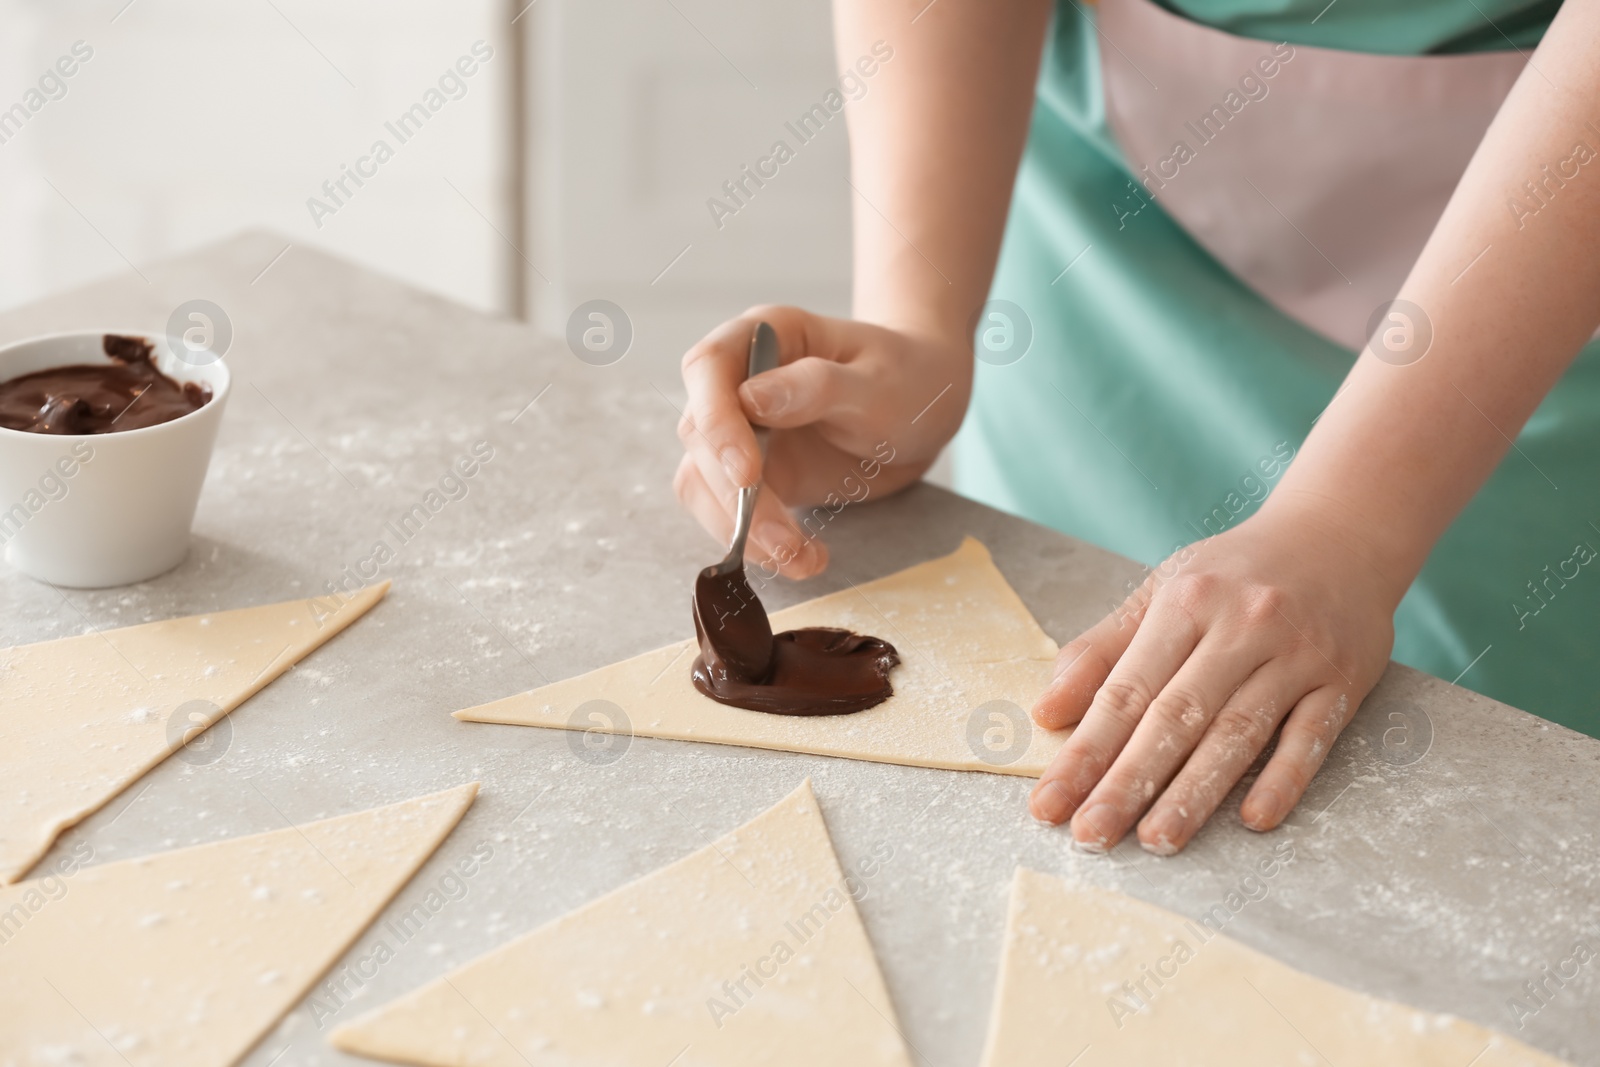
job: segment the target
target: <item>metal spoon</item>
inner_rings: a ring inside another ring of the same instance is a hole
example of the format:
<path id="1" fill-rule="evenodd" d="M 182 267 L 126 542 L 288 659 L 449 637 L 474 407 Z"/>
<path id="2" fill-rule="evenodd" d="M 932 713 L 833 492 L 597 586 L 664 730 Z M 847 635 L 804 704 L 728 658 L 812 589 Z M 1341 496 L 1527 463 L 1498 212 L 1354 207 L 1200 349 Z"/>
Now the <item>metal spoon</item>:
<path id="1" fill-rule="evenodd" d="M 715 677 L 721 676 L 731 680 L 760 683 L 769 673 L 773 651 L 773 634 L 763 606 L 747 581 L 744 568 L 744 554 L 760 484 L 759 476 L 756 484 L 739 490 L 734 531 L 728 554 L 720 563 L 704 569 L 697 578 L 693 600 L 695 625 L 705 663 Z M 747 378 L 778 367 L 780 354 L 776 333 L 768 323 L 758 322 L 750 344 Z M 768 441 L 768 428 L 753 426 L 761 463 L 764 468 Z"/>

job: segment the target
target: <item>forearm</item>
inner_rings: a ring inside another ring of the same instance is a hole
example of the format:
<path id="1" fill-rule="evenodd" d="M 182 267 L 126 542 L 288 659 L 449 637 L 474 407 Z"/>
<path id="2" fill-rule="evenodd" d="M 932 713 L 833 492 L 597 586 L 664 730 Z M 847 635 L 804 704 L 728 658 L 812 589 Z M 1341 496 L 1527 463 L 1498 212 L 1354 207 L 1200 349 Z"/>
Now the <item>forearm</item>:
<path id="1" fill-rule="evenodd" d="M 846 70 L 882 40 L 894 53 L 865 96 L 848 107 L 854 223 L 854 313 L 857 318 L 914 333 L 933 332 L 968 343 L 971 320 L 987 294 L 998 253 L 1017 165 L 1026 138 L 1039 57 L 1051 7 L 1046 0 L 908 0 L 835 0 L 835 32 L 839 66 Z"/>
<path id="2" fill-rule="evenodd" d="M 1600 35 L 1600 0 L 1568 0 L 1491 126 L 1399 296 L 1422 309 L 1432 329 L 1432 344 L 1416 362 L 1386 362 L 1365 350 L 1268 506 L 1272 510 L 1311 509 L 1361 537 L 1398 599 L 1424 563 L 1432 546 L 1505 455 L 1516 435 L 1600 321 L 1600 55 L 1591 46 Z M 1536 200 L 1527 183 L 1542 187 Z"/>

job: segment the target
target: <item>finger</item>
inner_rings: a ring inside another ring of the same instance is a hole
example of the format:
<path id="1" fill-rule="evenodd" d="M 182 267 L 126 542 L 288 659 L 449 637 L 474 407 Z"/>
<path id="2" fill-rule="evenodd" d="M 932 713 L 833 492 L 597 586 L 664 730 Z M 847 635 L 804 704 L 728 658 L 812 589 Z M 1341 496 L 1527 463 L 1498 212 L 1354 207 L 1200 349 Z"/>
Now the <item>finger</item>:
<path id="1" fill-rule="evenodd" d="M 1318 689 L 1300 699 L 1286 721 L 1276 749 L 1241 805 L 1241 818 L 1247 828 L 1260 831 L 1270 830 L 1278 826 L 1298 802 L 1325 759 L 1334 742 L 1353 716 L 1355 709 L 1343 687 L 1330 685 Z"/>
<path id="2" fill-rule="evenodd" d="M 753 485 L 759 478 L 760 459 L 753 432 L 738 400 L 737 388 L 746 378 L 753 321 L 741 317 L 723 324 L 687 351 L 680 370 L 689 396 L 678 427 L 679 438 L 710 480 L 712 469 L 721 469 L 730 482 L 736 486 Z"/>
<path id="3" fill-rule="evenodd" d="M 1282 666 L 1275 662 L 1257 669 L 1227 702 L 1206 731 L 1185 764 L 1139 825 L 1138 835 L 1142 847 L 1156 855 L 1172 855 L 1187 845 L 1270 741 L 1273 731 L 1305 687 Z"/>
<path id="4" fill-rule="evenodd" d="M 797 526 L 781 499 L 769 489 L 764 489 L 758 497 L 747 549 L 747 560 L 769 576 L 780 575 L 792 579 L 810 577 L 825 569 L 828 559 L 826 547 L 820 540 L 809 536 Z M 698 465 L 687 455 L 681 459 L 674 480 L 674 489 L 681 503 L 721 547 L 729 545 L 734 527 L 737 491 L 725 482 L 717 489 L 709 485 Z"/>
<path id="5" fill-rule="evenodd" d="M 859 369 L 852 365 L 814 356 L 808 356 L 744 381 L 737 389 L 744 415 L 753 423 L 779 429 L 793 428 L 828 419 L 849 420 L 869 407 L 869 383 Z"/>
<path id="6" fill-rule="evenodd" d="M 835 321 L 793 307 L 762 305 L 747 309 L 741 316 L 721 325 L 686 353 L 681 370 L 689 398 L 683 417 L 692 429 L 680 425 L 680 438 L 703 452 L 699 459 L 703 470 L 713 464 L 723 468 L 732 484 L 743 486 L 754 484 L 759 477 L 760 462 L 753 434 L 739 398 L 738 387 L 747 379 L 751 339 L 758 322 L 771 324 L 779 341 L 780 361 L 785 364 L 812 356 L 830 357 L 836 352 Z"/>
<path id="7" fill-rule="evenodd" d="M 826 569 L 829 557 L 825 542 L 796 524 L 792 514 L 779 497 L 765 487 L 757 498 L 749 540 L 758 550 L 747 554 L 747 560 L 754 563 L 770 577 L 777 574 L 796 580 L 812 577 Z"/>
<path id="8" fill-rule="evenodd" d="M 1054 678 L 1033 708 L 1032 717 L 1039 726 L 1053 731 L 1081 721 L 1095 695 L 1131 642 L 1148 605 L 1151 582 L 1147 582 L 1119 607 L 1077 638 L 1062 647 L 1057 657 Z"/>
<path id="9" fill-rule="evenodd" d="M 1196 647 L 1200 636 L 1197 625 L 1185 611 L 1154 610 L 1137 630 L 1126 651 L 1096 693 L 1082 721 L 1046 769 L 1030 797 L 1030 808 L 1035 818 L 1048 823 L 1060 823 L 1076 812 L 1131 736 L 1145 710 Z"/>
<path id="10" fill-rule="evenodd" d="M 710 489 L 692 457 L 686 453 L 680 460 L 673 479 L 674 492 L 680 503 L 716 542 L 726 544 L 731 537 L 733 515 Z"/>
<path id="11" fill-rule="evenodd" d="M 1166 787 L 1204 738 L 1219 728 L 1215 722 L 1242 684 L 1261 666 L 1264 657 L 1256 643 L 1217 637 L 1213 629 L 1146 710 L 1127 744 L 1072 818 L 1075 843 L 1089 851 L 1102 851 L 1114 846 L 1150 806 L 1157 793 Z"/>
<path id="12" fill-rule="evenodd" d="M 870 459 L 841 450 L 824 439 L 813 426 L 774 432 L 770 445 L 763 483 L 775 490 L 784 501 L 812 501 L 813 515 L 818 505 L 836 513 L 845 503 L 860 503 L 872 498 L 875 491 L 873 480 L 896 454 L 892 450 L 882 459 L 884 449 L 869 452 Z M 796 520 L 806 526 L 807 516 L 797 515 Z"/>

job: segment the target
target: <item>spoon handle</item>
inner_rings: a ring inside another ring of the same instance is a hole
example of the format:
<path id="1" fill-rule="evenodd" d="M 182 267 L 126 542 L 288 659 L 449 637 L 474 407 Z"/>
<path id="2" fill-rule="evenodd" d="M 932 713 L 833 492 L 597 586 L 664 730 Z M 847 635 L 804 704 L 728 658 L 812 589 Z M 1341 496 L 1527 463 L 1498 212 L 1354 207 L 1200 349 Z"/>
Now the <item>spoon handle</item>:
<path id="1" fill-rule="evenodd" d="M 752 335 L 747 370 L 747 379 L 779 366 L 781 353 L 776 333 L 771 325 L 763 321 L 758 323 Z M 759 477 L 755 485 L 740 488 L 739 492 L 734 533 L 730 549 L 730 557 L 742 559 L 761 482 Z M 764 468 L 768 448 L 769 428 L 753 424 L 752 429 L 756 438 L 760 460 Z"/>
<path id="2" fill-rule="evenodd" d="M 752 335 L 748 360 L 747 379 L 778 367 L 781 360 L 781 352 L 776 332 L 771 325 L 763 321 L 758 323 Z M 767 453 L 769 431 L 767 427 L 752 425 L 763 466 Z"/>
<path id="3" fill-rule="evenodd" d="M 742 560 L 752 520 L 757 495 L 760 487 L 759 483 L 754 486 L 739 488 L 735 527 L 729 553 L 731 558 Z"/>

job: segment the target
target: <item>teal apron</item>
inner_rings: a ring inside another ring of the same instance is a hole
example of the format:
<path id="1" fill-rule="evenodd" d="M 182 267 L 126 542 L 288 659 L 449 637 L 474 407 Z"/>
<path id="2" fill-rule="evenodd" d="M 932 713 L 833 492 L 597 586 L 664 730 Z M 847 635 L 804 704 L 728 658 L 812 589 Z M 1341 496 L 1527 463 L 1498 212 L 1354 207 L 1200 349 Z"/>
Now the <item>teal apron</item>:
<path id="1" fill-rule="evenodd" d="M 1058 9 L 991 299 L 978 335 L 979 362 L 973 403 L 956 444 L 956 486 L 969 495 L 1154 566 L 1178 546 L 1231 527 L 1252 513 L 1276 482 L 1351 365 L 1378 292 L 1395 270 L 1393 254 L 1356 263 L 1365 245 L 1327 204 L 1293 200 L 1296 157 L 1329 149 L 1309 136 L 1282 144 L 1278 188 L 1269 171 L 1249 190 L 1226 191 L 1213 171 L 1223 154 L 1299 108 L 1289 84 L 1315 62 L 1338 68 L 1337 47 L 1357 64 L 1392 56 L 1533 47 L 1558 5 L 1507 0 L 1386 0 L 1185 2 L 1188 29 L 1146 0 L 1108 0 L 1098 30 L 1094 11 L 1068 0 Z M 1397 613 L 1395 659 L 1594 736 L 1600 732 L 1600 372 L 1600 346 L 1591 343 L 1536 412 L 1495 474 L 1442 538 Z M 1189 152 L 1153 157 L 1137 111 L 1162 97 L 1192 100 L 1193 123 L 1178 132 Z M 1244 81 L 1237 100 L 1183 94 L 1183 79 L 1198 76 L 1185 32 L 1204 50 L 1215 74 Z M 1474 56 L 1470 85 L 1514 75 L 1520 55 Z M 1284 226 L 1277 243 L 1240 238 L 1233 212 L 1249 210 L 1259 226 Z M 1412 62 L 1401 79 L 1424 101 L 1437 64 Z M 1433 209 L 1406 210 L 1404 197 L 1436 195 L 1421 187 L 1397 190 L 1396 225 Z M 1162 34 L 1175 37 L 1174 64 L 1161 60 Z"/>

